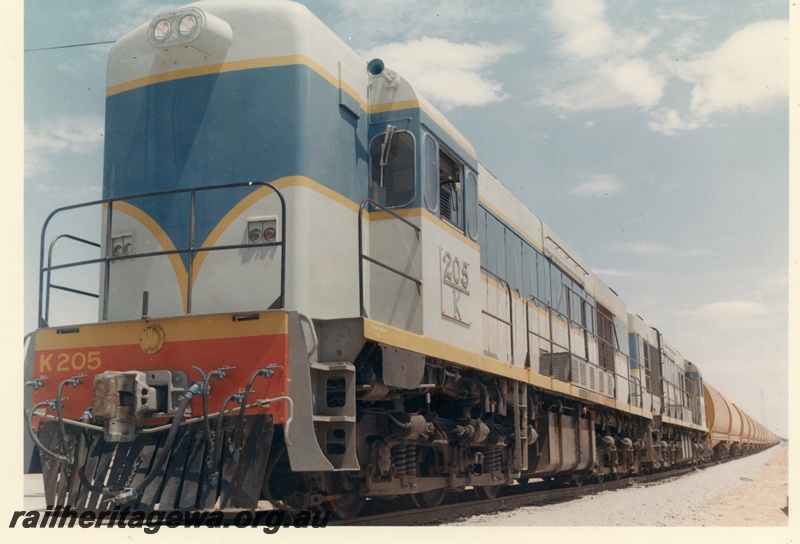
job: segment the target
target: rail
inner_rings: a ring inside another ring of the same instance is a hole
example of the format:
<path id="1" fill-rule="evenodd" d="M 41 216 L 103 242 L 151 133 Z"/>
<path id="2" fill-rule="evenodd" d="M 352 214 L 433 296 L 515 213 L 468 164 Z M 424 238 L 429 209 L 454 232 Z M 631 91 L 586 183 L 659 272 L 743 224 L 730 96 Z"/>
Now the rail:
<path id="1" fill-rule="evenodd" d="M 285 303 L 286 257 L 286 202 L 280 191 L 269 182 L 252 181 L 239 183 L 144 193 L 130 196 L 98 200 L 59 208 L 50 213 L 44 222 L 41 233 L 38 313 L 40 327 L 48 327 L 51 290 L 56 289 L 97 298 L 101 295 L 51 283 L 51 275 L 53 271 L 97 264 L 103 265 L 105 274 L 102 287 L 103 301 L 101 320 L 107 322 L 111 267 L 113 262 L 173 255 L 188 255 L 187 303 L 185 310 L 186 315 L 192 315 L 193 261 L 197 253 L 237 249 L 280 246 L 281 250 L 280 293 L 277 307 L 283 307 Z M 280 241 L 225 245 L 209 247 L 194 247 L 196 193 L 219 190 L 226 190 L 246 187 L 268 187 L 278 196 L 281 207 L 281 234 Z M 116 256 L 112 255 L 112 228 L 115 203 L 133 201 L 188 193 L 190 202 L 189 211 L 188 234 L 189 246 L 185 248 Z M 47 262 L 45 266 L 45 243 L 48 227 L 54 217 L 68 211 L 90 208 L 96 206 L 107 206 L 107 213 L 105 231 L 105 255 L 98 258 L 53 265 L 52 260 L 53 248 L 60 239 L 70 239 L 102 249 L 101 244 L 67 234 L 57 235 L 49 246 Z"/>
<path id="2" fill-rule="evenodd" d="M 365 304 L 364 295 L 364 261 L 369 262 L 415 283 L 419 292 L 421 293 L 422 285 L 422 280 L 412 276 L 389 265 L 371 257 L 365 254 L 363 248 L 363 214 L 368 204 L 389 214 L 393 217 L 412 228 L 416 234 L 417 240 L 420 240 L 421 232 L 421 228 L 400 215 L 371 198 L 367 198 L 361 202 L 359 209 L 358 220 L 358 244 L 359 262 L 358 266 L 359 276 L 359 305 L 362 317 L 368 317 Z"/>

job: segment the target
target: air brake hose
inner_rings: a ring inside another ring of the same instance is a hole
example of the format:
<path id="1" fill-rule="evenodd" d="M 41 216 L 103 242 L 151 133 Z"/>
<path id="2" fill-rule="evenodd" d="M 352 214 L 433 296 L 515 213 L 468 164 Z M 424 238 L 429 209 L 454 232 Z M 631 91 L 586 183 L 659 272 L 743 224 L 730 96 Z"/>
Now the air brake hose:
<path id="1" fill-rule="evenodd" d="M 218 468 L 220 459 L 220 453 L 222 450 L 222 423 L 228 403 L 232 400 L 241 399 L 241 394 L 235 393 L 230 395 L 223 401 L 216 424 L 215 431 L 214 430 L 215 442 L 214 447 L 212 448 L 214 455 L 209 468 L 211 472 L 209 477 L 211 485 L 215 485 L 219 472 Z"/>
<path id="2" fill-rule="evenodd" d="M 68 384 L 74 388 L 83 383 L 79 379 L 87 377 L 84 375 L 80 375 L 67 379 L 63 380 L 59 385 L 57 389 L 56 408 L 58 419 L 59 433 L 66 449 L 67 444 L 66 431 L 64 426 L 64 422 L 62 410 L 62 390 L 64 385 Z"/>
<path id="3" fill-rule="evenodd" d="M 30 436 L 34 442 L 40 449 L 43 452 L 59 461 L 67 464 L 71 463 L 71 459 L 63 455 L 58 454 L 50 450 L 42 444 L 33 428 L 31 415 L 41 406 L 48 406 L 53 408 L 52 404 L 58 401 L 44 401 L 33 405 L 30 411 L 25 411 L 26 428 Z"/>
<path id="4" fill-rule="evenodd" d="M 209 469 L 213 468 L 213 459 L 215 459 L 215 442 L 212 436 L 211 428 L 209 419 L 207 398 L 210 391 L 209 384 L 211 377 L 214 376 L 221 380 L 227 376 L 225 371 L 234 369 L 236 367 L 224 367 L 213 371 L 206 375 L 204 371 L 196 366 L 192 367 L 199 372 L 203 378 L 202 400 L 203 416 L 207 445 L 207 457 L 206 462 Z M 220 413 L 220 420 L 224 414 L 224 405 L 223 409 Z"/>
<path id="5" fill-rule="evenodd" d="M 233 460 L 238 461 L 241 445 L 240 443 L 244 420 L 244 416 L 247 405 L 247 398 L 251 390 L 253 383 L 258 376 L 270 377 L 274 374 L 273 369 L 281 367 L 275 366 L 269 366 L 257 370 L 252 374 L 243 393 L 240 409 L 235 428 L 233 444 L 234 448 L 233 455 Z"/>

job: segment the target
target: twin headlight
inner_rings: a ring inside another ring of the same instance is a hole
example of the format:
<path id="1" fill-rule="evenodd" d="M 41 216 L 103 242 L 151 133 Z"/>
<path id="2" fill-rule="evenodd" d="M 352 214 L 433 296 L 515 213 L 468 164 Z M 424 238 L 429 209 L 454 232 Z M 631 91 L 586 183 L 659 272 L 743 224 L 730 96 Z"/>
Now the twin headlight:
<path id="1" fill-rule="evenodd" d="M 197 8 L 187 8 L 180 10 L 161 14 L 152 21 L 148 30 L 148 37 L 153 45 L 158 46 L 186 44 L 196 39 L 202 34 L 206 24 L 205 14 Z"/>
<path id="2" fill-rule="evenodd" d="M 211 57 L 224 53 L 232 41 L 232 29 L 227 22 L 211 14 L 194 7 L 189 7 L 177 10 L 161 13 L 151 21 L 147 31 L 150 44 L 156 48 L 159 54 L 165 62 L 172 63 L 189 62 Z"/>
<path id="3" fill-rule="evenodd" d="M 197 15 L 193 14 L 188 14 L 183 16 L 178 20 L 176 25 L 173 20 L 167 19 L 161 19 L 156 22 L 152 30 L 152 35 L 155 41 L 159 43 L 163 43 L 172 37 L 173 30 L 177 25 L 177 32 L 179 37 L 188 38 L 193 35 L 198 28 L 200 23 Z"/>

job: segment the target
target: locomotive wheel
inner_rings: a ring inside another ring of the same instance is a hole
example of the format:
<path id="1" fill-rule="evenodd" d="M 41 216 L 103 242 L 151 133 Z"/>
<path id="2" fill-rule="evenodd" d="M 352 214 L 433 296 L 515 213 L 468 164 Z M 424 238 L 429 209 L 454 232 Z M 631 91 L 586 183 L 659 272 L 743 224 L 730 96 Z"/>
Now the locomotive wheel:
<path id="1" fill-rule="evenodd" d="M 341 495 L 339 498 L 329 501 L 329 504 L 333 513 L 340 519 L 344 520 L 352 518 L 358 515 L 364 507 L 366 500 L 363 496 L 352 494 L 350 495 Z"/>
<path id="2" fill-rule="evenodd" d="M 435 508 L 441 504 L 447 492 L 447 488 L 442 488 L 423 492 L 411 494 L 412 500 L 417 508 Z"/>
<path id="3" fill-rule="evenodd" d="M 594 479 L 597 484 L 602 484 L 605 478 L 605 475 L 603 474 L 599 474 L 594 476 Z"/>
<path id="4" fill-rule="evenodd" d="M 496 498 L 501 488 L 499 484 L 494 486 L 479 486 L 474 488 L 479 499 L 486 500 L 490 500 Z"/>
<path id="5" fill-rule="evenodd" d="M 263 480 L 261 496 L 272 504 L 276 508 L 282 508 L 291 512 L 295 512 L 306 509 L 303 499 L 303 495 L 308 483 L 301 473 L 291 473 L 288 457 L 288 450 L 284 444 L 276 450 L 275 457 L 271 457 L 268 463 Z"/>
<path id="6" fill-rule="evenodd" d="M 327 501 L 334 514 L 340 519 L 349 519 L 358 515 L 365 505 L 366 498 L 359 494 L 357 488 L 355 489 L 338 474 L 325 473 L 324 480 L 326 492 L 335 497 Z"/>

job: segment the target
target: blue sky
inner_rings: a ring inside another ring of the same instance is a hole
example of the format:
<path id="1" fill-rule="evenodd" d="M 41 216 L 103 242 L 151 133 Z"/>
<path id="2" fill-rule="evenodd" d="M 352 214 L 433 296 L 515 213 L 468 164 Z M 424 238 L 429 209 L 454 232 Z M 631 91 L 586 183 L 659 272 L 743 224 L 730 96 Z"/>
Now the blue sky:
<path id="1" fill-rule="evenodd" d="M 779 0 L 712 2 L 567 0 L 519 3 L 465 0 L 305 0 L 306 5 L 367 60 L 379 56 L 437 105 L 472 142 L 482 163 L 537 215 L 553 227 L 626 302 L 701 368 L 705 378 L 756 419 L 762 419 L 762 390 L 768 427 L 785 436 L 788 432 L 789 66 L 789 3 Z M 70 203 L 100 198 L 106 55 L 110 45 L 24 52 L 25 153 L 24 210 L 24 331 L 35 328 L 39 230 L 51 209 Z M 161 11 L 184 4 L 143 0 L 24 1 L 24 49 L 32 49 L 113 40 Z M 98 224 L 89 220 L 76 228 L 91 232 Z"/>

